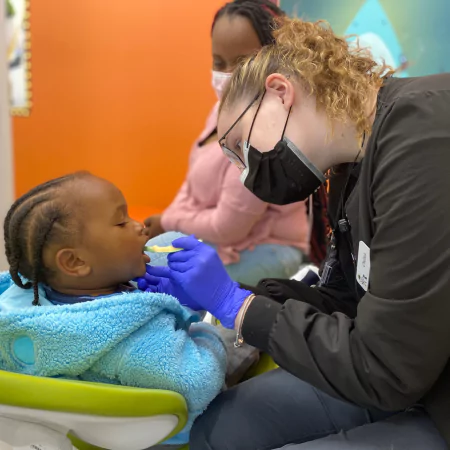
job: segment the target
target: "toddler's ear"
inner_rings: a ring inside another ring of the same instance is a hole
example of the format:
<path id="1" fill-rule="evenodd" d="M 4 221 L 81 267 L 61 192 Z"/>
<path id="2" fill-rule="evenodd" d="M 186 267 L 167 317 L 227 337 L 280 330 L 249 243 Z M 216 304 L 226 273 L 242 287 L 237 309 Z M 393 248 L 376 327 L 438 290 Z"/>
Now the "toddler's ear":
<path id="1" fill-rule="evenodd" d="M 76 249 L 68 248 L 58 250 L 56 257 L 56 265 L 58 269 L 66 275 L 76 277 L 83 277 L 88 276 L 91 272 L 91 268 L 79 255 Z"/>

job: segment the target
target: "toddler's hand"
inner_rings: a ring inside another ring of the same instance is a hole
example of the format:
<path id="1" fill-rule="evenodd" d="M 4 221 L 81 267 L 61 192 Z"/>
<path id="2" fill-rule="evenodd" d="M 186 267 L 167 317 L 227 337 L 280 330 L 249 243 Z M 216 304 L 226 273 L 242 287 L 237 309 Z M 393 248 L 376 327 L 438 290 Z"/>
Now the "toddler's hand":
<path id="1" fill-rule="evenodd" d="M 146 274 L 142 277 L 137 278 L 136 280 L 138 287 L 141 291 L 167 294 L 177 298 L 181 305 L 188 307 L 195 311 L 202 310 L 201 306 L 191 299 L 178 284 L 171 280 L 164 277 L 165 275 L 164 267 L 153 266 L 147 265 Z"/>
<path id="2" fill-rule="evenodd" d="M 161 221 L 161 215 L 153 215 L 144 220 L 145 228 L 144 227 L 144 232 L 148 237 L 150 239 L 164 233 L 166 231 L 162 228 Z"/>

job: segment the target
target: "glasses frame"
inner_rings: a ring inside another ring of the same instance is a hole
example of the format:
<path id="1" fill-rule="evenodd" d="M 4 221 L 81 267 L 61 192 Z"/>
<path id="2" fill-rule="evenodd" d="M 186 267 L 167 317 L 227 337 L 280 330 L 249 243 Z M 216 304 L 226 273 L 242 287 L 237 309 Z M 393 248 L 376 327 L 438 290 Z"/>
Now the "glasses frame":
<path id="1" fill-rule="evenodd" d="M 243 170 L 246 168 L 246 164 L 238 154 L 232 150 L 227 147 L 224 143 L 228 135 L 239 122 L 248 111 L 255 103 L 261 95 L 258 93 L 251 102 L 238 117 L 235 121 L 226 132 L 219 140 L 219 144 L 223 152 L 227 158 L 241 170 Z M 264 97 L 264 94 L 261 96 Z M 257 111 L 255 115 L 256 117 Z"/>

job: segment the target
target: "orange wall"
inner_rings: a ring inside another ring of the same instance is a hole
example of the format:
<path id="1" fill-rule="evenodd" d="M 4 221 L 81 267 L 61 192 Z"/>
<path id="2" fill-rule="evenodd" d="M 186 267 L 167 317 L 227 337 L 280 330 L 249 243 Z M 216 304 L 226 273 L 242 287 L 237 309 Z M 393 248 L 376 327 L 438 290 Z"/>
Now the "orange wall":
<path id="1" fill-rule="evenodd" d="M 192 142 L 201 130 L 207 114 L 215 99 L 210 83 L 210 28 L 213 15 L 225 0 L 136 0 L 130 1 L 108 0 L 31 0 L 32 72 L 33 109 L 30 118 L 14 118 L 14 134 L 16 177 L 16 194 L 20 195 L 36 184 L 71 171 L 85 169 L 114 182 L 121 188 L 131 205 L 162 209 L 171 201 L 183 179 Z"/>

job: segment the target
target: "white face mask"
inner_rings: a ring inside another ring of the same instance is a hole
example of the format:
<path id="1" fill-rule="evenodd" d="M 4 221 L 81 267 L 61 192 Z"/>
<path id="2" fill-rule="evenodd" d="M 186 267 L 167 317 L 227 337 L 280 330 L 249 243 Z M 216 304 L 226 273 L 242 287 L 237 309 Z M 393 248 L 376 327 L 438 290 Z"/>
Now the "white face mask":
<path id="1" fill-rule="evenodd" d="M 232 75 L 232 73 L 227 73 L 215 71 L 212 71 L 212 86 L 219 100 L 221 99 L 222 95 L 227 83 L 230 79 Z"/>

